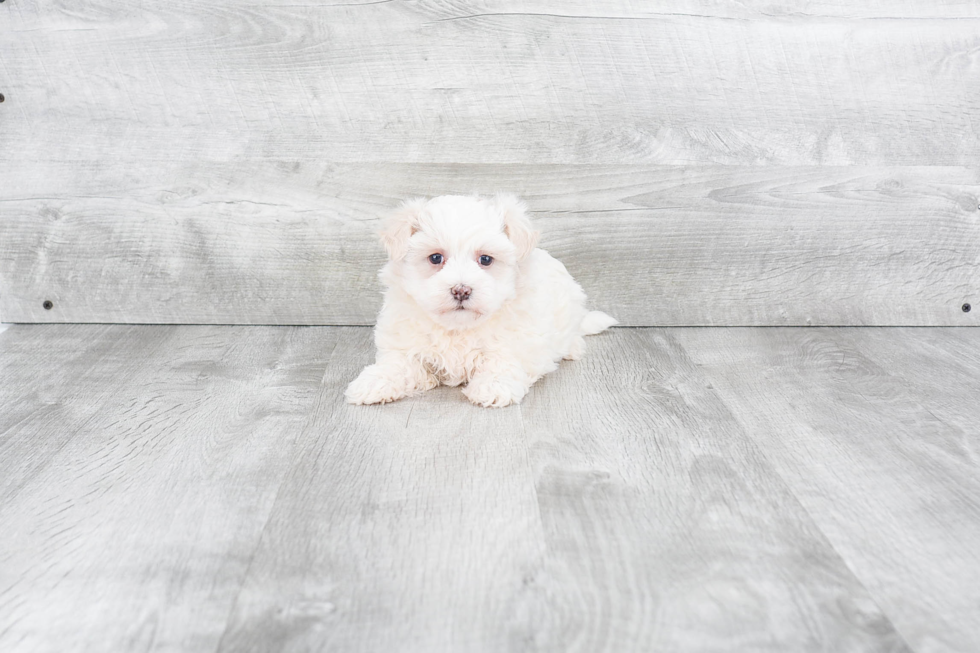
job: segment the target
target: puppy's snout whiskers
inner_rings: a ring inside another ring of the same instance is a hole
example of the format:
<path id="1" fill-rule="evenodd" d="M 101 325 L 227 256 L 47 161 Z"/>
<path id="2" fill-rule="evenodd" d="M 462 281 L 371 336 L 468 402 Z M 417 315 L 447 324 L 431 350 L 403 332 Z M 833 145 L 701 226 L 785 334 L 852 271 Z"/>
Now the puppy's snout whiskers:
<path id="1" fill-rule="evenodd" d="M 472 288 L 465 285 L 459 284 L 453 287 L 452 287 L 450 291 L 453 298 L 458 302 L 462 303 L 469 299 L 472 293 Z"/>

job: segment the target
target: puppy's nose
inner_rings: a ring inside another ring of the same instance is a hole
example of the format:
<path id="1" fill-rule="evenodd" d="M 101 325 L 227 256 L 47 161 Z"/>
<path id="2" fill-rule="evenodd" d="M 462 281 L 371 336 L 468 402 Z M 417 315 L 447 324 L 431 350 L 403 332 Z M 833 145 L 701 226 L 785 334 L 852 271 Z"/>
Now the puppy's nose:
<path id="1" fill-rule="evenodd" d="M 459 284 L 451 288 L 450 292 L 455 300 L 459 302 L 462 302 L 468 299 L 472 293 L 472 288 L 465 285 Z"/>

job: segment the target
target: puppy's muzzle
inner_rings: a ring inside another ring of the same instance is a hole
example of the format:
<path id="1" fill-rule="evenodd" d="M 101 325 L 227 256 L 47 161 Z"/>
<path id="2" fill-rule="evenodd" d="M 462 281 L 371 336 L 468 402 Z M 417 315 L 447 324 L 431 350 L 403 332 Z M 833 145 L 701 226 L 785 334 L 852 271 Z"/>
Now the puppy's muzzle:
<path id="1" fill-rule="evenodd" d="M 452 287 L 450 291 L 454 299 L 458 302 L 463 302 L 470 298 L 472 292 L 472 288 L 465 285 L 459 284 L 453 287 Z"/>

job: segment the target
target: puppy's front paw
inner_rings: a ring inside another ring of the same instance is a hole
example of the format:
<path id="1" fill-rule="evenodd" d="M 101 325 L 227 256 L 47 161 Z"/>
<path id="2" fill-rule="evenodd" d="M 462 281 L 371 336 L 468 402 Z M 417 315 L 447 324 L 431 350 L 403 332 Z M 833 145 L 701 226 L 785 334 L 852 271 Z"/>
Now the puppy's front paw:
<path id="1" fill-rule="evenodd" d="M 405 381 L 401 379 L 394 379 L 385 375 L 383 370 L 377 364 L 366 367 L 356 379 L 350 383 L 345 393 L 345 397 L 348 403 L 361 405 L 368 404 L 387 403 L 400 399 L 408 394 Z"/>
<path id="2" fill-rule="evenodd" d="M 492 378 L 474 378 L 463 390 L 463 394 L 474 404 L 486 407 L 504 407 L 514 403 L 519 403 L 527 391 L 527 388 L 513 381 L 508 382 L 503 380 Z"/>

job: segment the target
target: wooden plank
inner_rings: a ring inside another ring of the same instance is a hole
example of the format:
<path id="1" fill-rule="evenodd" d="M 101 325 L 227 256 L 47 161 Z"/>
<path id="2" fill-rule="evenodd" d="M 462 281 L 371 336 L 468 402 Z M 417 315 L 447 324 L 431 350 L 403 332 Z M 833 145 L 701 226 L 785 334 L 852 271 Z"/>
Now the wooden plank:
<path id="1" fill-rule="evenodd" d="M 371 331 L 347 329 L 324 380 L 303 436 L 294 468 L 287 475 L 221 642 L 220 651 L 319 650 L 384 651 L 511 650 L 516 640 L 511 625 L 520 617 L 516 602 L 526 590 L 525 580 L 542 553 L 542 533 L 519 410 L 488 410 L 469 405 L 458 388 L 439 388 L 419 398 L 386 406 L 352 407 L 342 400 L 343 389 L 372 358 Z"/>
<path id="2" fill-rule="evenodd" d="M 948 338 L 935 339 L 931 330 L 685 330 L 676 335 L 724 400 L 785 479 L 808 512 L 914 650 L 974 651 L 980 647 L 980 566 L 976 553 L 980 543 L 980 484 L 976 424 L 980 414 L 974 397 L 954 408 L 937 396 L 964 397 L 958 385 L 976 386 L 974 369 L 954 368 L 925 353 L 925 342 L 945 350 Z M 977 330 L 958 330 L 975 347 Z M 900 350 L 913 356 L 906 363 Z M 960 421 L 969 413 L 970 424 Z"/>
<path id="3" fill-rule="evenodd" d="M 838 0 L 786 0 L 775 5 L 768 0 L 747 0 L 736 3 L 706 3 L 701 0 L 664 0 L 652 6 L 615 0 L 599 5 L 593 0 L 569 0 L 562 3 L 560 15 L 569 18 L 583 18 L 607 16 L 623 19 L 652 19 L 676 14 L 707 19 L 739 19 L 743 20 L 781 18 L 788 20 L 822 18 L 866 19 L 887 20 L 914 18 L 935 19 L 974 18 L 980 15 L 980 4 L 975 0 L 938 0 L 934 2 L 919 0 L 877 0 L 873 3 L 856 5 Z M 438 11 L 443 18 L 455 18 L 482 13 L 498 14 L 525 13 L 533 15 L 554 12 L 557 5 L 553 0 L 496 0 L 491 3 L 484 0 L 455 0 L 451 3 L 426 6 L 428 11 Z"/>
<path id="4" fill-rule="evenodd" d="M 291 445 L 305 417 L 339 332 L 330 330 L 214 327 L 82 327 L 77 325 L 13 330 L 10 334 L 41 352 L 47 345 L 57 348 L 82 333 L 100 341 L 75 362 L 70 351 L 51 356 L 46 382 L 66 394 L 65 405 L 88 397 L 94 402 L 87 414 L 63 409 L 64 430 L 76 432 L 46 467 L 34 473 L 14 499 L 0 502 L 0 649 L 7 651 L 66 650 L 214 650 L 278 488 L 294 453 Z M 17 469 L 9 452 L 31 450 L 58 436 L 58 426 L 51 423 L 45 401 L 54 392 L 40 392 L 24 400 L 35 404 L 35 412 L 21 419 L 5 410 L 0 415 L 8 438 L 0 464 L 0 478 Z M 118 348 L 105 348 L 106 335 L 118 338 Z M 134 346 L 141 338 L 145 353 Z M 92 370 L 80 370 L 82 359 Z"/>
<path id="5" fill-rule="evenodd" d="M 980 173 L 968 168 L 739 167 L 333 164 L 294 162 L 134 164 L 50 162 L 11 168 L 0 191 L 0 316 L 9 321 L 72 321 L 162 323 L 372 324 L 381 301 L 376 275 L 384 256 L 373 235 L 379 216 L 411 196 L 512 190 L 526 198 L 543 233 L 542 245 L 563 261 L 584 287 L 593 305 L 629 325 L 976 325 L 980 311 L 961 312 L 964 301 L 978 306 L 980 272 Z"/>
<path id="6" fill-rule="evenodd" d="M 975 392 L 978 330 L 617 330 L 592 339 L 586 357 L 543 379 L 519 408 L 478 410 L 449 388 L 386 407 L 350 407 L 340 400 L 345 385 L 371 357 L 370 330 L 49 325 L 14 327 L 0 338 L 0 478 L 7 480 L 20 455 L 59 439 L 61 445 L 13 492 L 0 495 L 0 647 L 4 650 L 631 650 L 975 650 L 979 520 Z"/>
<path id="7" fill-rule="evenodd" d="M 537 1 L 533 3 L 437 2 L 297 3 L 175 2 L 147 4 L 94 0 L 81 5 L 27 0 L 4 6 L 0 34 L 5 44 L 0 80 L 7 101 L 0 108 L 6 161 L 100 161 L 273 160 L 609 164 L 951 165 L 976 166 L 980 159 L 975 51 L 980 33 L 980 3 L 890 0 L 859 8 L 839 2 L 662 3 Z"/>
<path id="8" fill-rule="evenodd" d="M 947 449 L 953 460 L 980 460 L 980 410 L 976 406 L 980 391 L 980 376 L 975 372 L 980 366 L 980 329 L 950 329 L 899 329 L 885 337 L 876 330 L 855 329 L 842 331 L 839 338 L 841 345 L 857 351 L 893 376 L 905 387 L 904 391 L 912 396 L 944 425 L 941 429 L 928 431 L 931 446 Z"/>
<path id="9" fill-rule="evenodd" d="M 440 389 L 411 401 L 383 407 L 348 407 L 339 400 L 345 384 L 367 360 L 367 332 L 346 341 L 355 353 L 344 366 L 329 369 L 296 466 L 287 476 L 219 649 L 228 651 L 309 650 L 500 651 L 741 650 L 906 650 L 904 643 L 715 396 L 703 389 L 701 375 L 664 333 L 621 330 L 598 339 L 582 364 L 568 364 L 533 388 L 524 405 L 496 412 L 468 406 L 457 389 Z"/>
<path id="10" fill-rule="evenodd" d="M 544 563 L 534 578 L 530 613 L 538 615 L 555 650 L 610 651 L 639 650 L 905 650 L 904 643 L 870 596 L 818 530 L 763 454 L 745 433 L 668 330 L 621 330 L 592 339 L 585 358 L 538 383 L 523 410 L 547 547 Z"/>
<path id="11" fill-rule="evenodd" d="M 174 332 L 163 328 L 148 330 L 134 328 L 51 325 L 17 326 L 0 339 L 0 487 L 0 506 L 7 504 L 26 486 L 42 473 L 51 473 L 47 468 L 70 440 L 103 416 L 100 411 L 104 404 L 143 371 L 143 360 L 167 346 Z"/>

